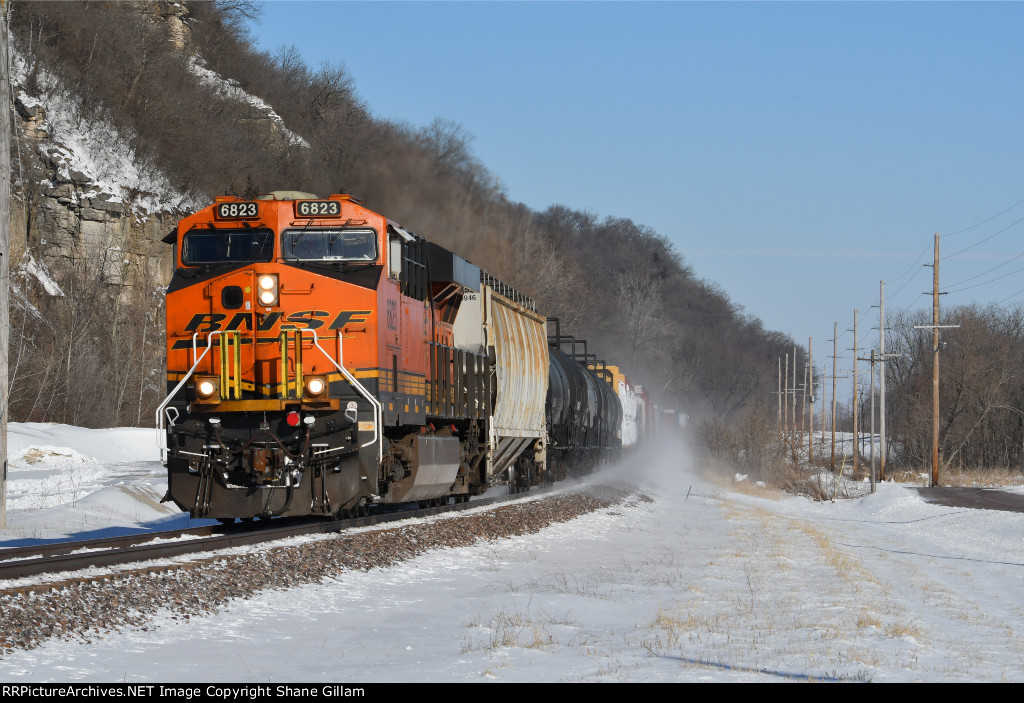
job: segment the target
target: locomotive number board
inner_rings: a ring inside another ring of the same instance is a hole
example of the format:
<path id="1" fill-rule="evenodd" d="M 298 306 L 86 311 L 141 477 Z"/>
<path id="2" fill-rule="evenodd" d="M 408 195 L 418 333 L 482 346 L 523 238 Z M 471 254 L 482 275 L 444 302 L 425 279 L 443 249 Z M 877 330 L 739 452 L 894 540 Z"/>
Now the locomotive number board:
<path id="1" fill-rule="evenodd" d="M 341 215 L 341 206 L 340 202 L 332 200 L 303 200 L 295 202 L 295 217 L 301 218 L 335 217 Z"/>
<path id="2" fill-rule="evenodd" d="M 218 203 L 214 212 L 217 219 L 246 219 L 258 217 L 259 210 L 257 202 L 232 202 L 230 203 Z"/>

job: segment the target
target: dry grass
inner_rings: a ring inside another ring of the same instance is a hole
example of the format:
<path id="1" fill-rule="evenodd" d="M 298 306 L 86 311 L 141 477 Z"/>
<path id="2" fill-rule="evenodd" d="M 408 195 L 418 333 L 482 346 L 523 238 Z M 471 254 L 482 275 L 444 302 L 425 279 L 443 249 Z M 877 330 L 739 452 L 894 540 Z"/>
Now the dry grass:
<path id="1" fill-rule="evenodd" d="M 822 471 L 828 471 L 830 456 L 828 447 L 817 442 L 812 461 L 804 451 L 792 452 L 779 446 L 774 435 L 759 434 L 755 436 L 730 437 L 731 441 L 712 449 L 703 464 L 721 480 L 730 481 L 733 489 L 748 493 L 756 492 L 755 483 L 762 480 L 768 487 L 793 494 L 804 495 L 817 500 L 831 499 L 838 496 L 827 495 L 815 478 Z M 940 473 L 940 484 L 946 486 L 983 487 L 1024 486 L 1024 466 L 968 467 L 944 467 Z M 854 472 L 850 441 L 835 454 L 836 471 L 856 483 L 863 482 L 870 478 L 871 466 L 870 456 L 865 452 L 858 453 L 857 467 Z M 926 485 L 930 483 L 931 465 L 895 467 L 890 461 L 885 479 L 900 483 Z M 738 473 L 749 474 L 749 482 L 732 482 L 733 477 Z"/>
<path id="2" fill-rule="evenodd" d="M 940 472 L 940 484 L 946 486 L 981 487 L 1024 486 L 1024 474 L 1020 468 L 988 468 L 966 469 L 958 467 L 953 469 L 945 469 Z M 930 476 L 930 469 L 918 472 Z"/>
<path id="3" fill-rule="evenodd" d="M 940 470 L 940 484 L 944 486 L 965 487 L 1000 487 L 1024 485 L 1024 469 L 1007 467 L 979 468 L 954 467 Z M 903 484 L 929 485 L 931 476 L 930 465 L 911 469 L 887 470 L 887 479 Z"/>
<path id="4" fill-rule="evenodd" d="M 757 486 L 753 480 L 738 482 L 723 469 L 718 475 L 717 483 L 730 483 L 730 488 L 738 492 L 768 497 L 775 491 L 807 496 L 816 500 L 825 500 L 846 496 L 841 494 L 836 496 L 816 479 L 819 472 L 828 468 L 802 463 L 797 466 L 790 466 L 787 471 L 775 473 L 765 488 Z M 969 468 L 957 467 L 944 469 L 940 473 L 940 484 L 944 486 L 965 487 L 990 487 L 994 488 L 1024 485 L 1024 467 Z M 930 466 L 911 469 L 887 469 L 886 480 L 909 485 L 929 485 L 931 474 Z M 859 463 L 857 472 L 853 473 L 849 464 L 837 468 L 847 479 L 860 484 L 870 476 L 870 464 Z"/>
<path id="5" fill-rule="evenodd" d="M 851 584 L 855 584 L 858 590 L 866 584 L 877 586 L 881 585 L 871 570 L 865 563 L 847 551 L 836 547 L 831 536 L 814 526 L 802 521 L 789 520 L 790 529 L 799 530 L 811 538 L 816 543 L 824 562 L 833 567 L 840 578 Z"/>
<path id="6" fill-rule="evenodd" d="M 870 611 L 862 606 L 859 610 L 858 619 L 857 617 L 856 625 L 859 630 L 862 629 L 873 628 L 877 630 L 881 630 L 883 626 L 882 622 L 874 612 Z"/>
<path id="7" fill-rule="evenodd" d="M 482 644 L 469 637 L 464 641 L 461 652 L 466 653 L 479 650 L 491 652 L 502 648 L 517 647 L 537 649 L 556 643 L 554 637 L 547 631 L 544 621 L 534 619 L 528 606 L 525 612 L 517 609 L 511 612 L 502 609 L 488 619 L 486 623 L 477 620 L 467 626 L 487 633 L 486 643 Z"/>
<path id="8" fill-rule="evenodd" d="M 729 490 L 759 497 L 777 499 L 781 496 L 779 492 L 782 486 L 763 481 L 754 476 L 745 474 L 724 463 L 716 461 L 712 461 L 708 464 L 714 468 L 701 475 L 702 479 L 716 488 L 728 488 Z M 736 480 L 736 474 L 747 476 L 744 480 Z"/>

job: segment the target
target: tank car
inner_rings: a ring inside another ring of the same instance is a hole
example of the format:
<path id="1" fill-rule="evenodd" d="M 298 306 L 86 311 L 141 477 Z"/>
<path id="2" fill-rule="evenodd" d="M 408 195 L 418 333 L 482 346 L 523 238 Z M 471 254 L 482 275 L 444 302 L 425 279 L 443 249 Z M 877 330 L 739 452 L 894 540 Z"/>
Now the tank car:
<path id="1" fill-rule="evenodd" d="M 622 444 L 622 406 L 615 389 L 614 373 L 592 354 L 588 352 L 586 341 L 561 333 L 560 322 L 555 318 L 548 318 L 550 364 L 548 398 L 548 458 L 551 471 L 559 478 L 588 472 L 597 464 L 617 457 Z"/>
<path id="2" fill-rule="evenodd" d="M 167 396 L 156 412 L 157 432 L 168 474 L 168 499 L 193 516 L 225 520 L 294 515 L 344 516 L 363 513 L 371 504 L 415 502 L 424 505 L 467 499 L 499 483 L 518 489 L 550 479 L 548 436 L 556 438 L 555 454 L 563 465 L 567 443 L 588 454 L 615 443 L 615 395 L 597 374 L 549 345 L 546 322 L 531 299 L 462 258 L 366 208 L 353 196 L 280 191 L 251 199 L 226 196 L 181 221 L 166 241 L 175 245 L 175 271 L 166 295 Z M 573 419 L 550 426 L 549 370 L 559 367 L 558 383 L 570 383 Z"/>

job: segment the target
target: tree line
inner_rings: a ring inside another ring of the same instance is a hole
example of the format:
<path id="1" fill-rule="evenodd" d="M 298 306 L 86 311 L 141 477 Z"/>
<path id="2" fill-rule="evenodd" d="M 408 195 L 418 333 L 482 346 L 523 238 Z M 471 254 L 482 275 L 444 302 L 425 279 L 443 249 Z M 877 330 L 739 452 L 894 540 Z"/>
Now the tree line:
<path id="1" fill-rule="evenodd" d="M 953 307 L 944 312 L 944 318 L 959 324 L 959 328 L 942 330 L 940 345 L 939 447 L 943 467 L 965 469 L 979 468 L 1020 469 L 1024 463 L 1024 333 L 1024 309 L 1013 307 L 968 305 Z M 931 460 L 932 430 L 932 372 L 933 346 L 931 329 L 914 329 L 914 325 L 931 325 L 930 311 L 900 312 L 887 331 L 886 346 L 896 356 L 887 363 L 887 428 L 890 456 L 897 466 L 928 466 Z"/>
<path id="2" fill-rule="evenodd" d="M 561 319 L 564 332 L 589 340 L 591 349 L 648 389 L 661 406 L 683 409 L 713 447 L 728 448 L 762 416 L 766 399 L 773 400 L 776 358 L 793 350 L 793 340 L 746 314 L 716 285 L 700 278 L 664 235 L 622 216 L 602 219 L 564 204 L 539 213 L 508 199 L 499 178 L 474 156 L 470 131 L 442 117 L 423 127 L 373 117 L 341 62 L 308 67 L 293 46 L 269 52 L 255 49 L 247 31 L 259 5 L 238 1 L 169 3 L 15 2 L 11 25 L 17 47 L 29 64 L 28 93 L 32 94 L 32 74 L 44 68 L 73 88 L 86 110 L 115 123 L 139 158 L 161 166 L 177 189 L 209 198 L 227 192 L 245 197 L 279 188 L 318 193 L 351 192 L 374 208 L 535 296 L 541 311 Z M 59 284 L 74 295 L 45 296 L 26 283 L 12 313 L 12 345 L 21 344 L 20 357 L 12 353 L 11 418 L 100 426 L 146 424 L 163 395 L 160 272 L 144 271 L 147 284 L 129 292 L 107 290 L 99 255 L 80 252 L 71 271 L 53 273 Z M 254 116 L 252 108 L 205 84 L 188 65 L 191 56 L 201 56 L 205 66 L 265 101 L 306 144 L 294 143 Z M 168 40 L 164 15 L 182 11 L 188 32 L 184 52 Z"/>

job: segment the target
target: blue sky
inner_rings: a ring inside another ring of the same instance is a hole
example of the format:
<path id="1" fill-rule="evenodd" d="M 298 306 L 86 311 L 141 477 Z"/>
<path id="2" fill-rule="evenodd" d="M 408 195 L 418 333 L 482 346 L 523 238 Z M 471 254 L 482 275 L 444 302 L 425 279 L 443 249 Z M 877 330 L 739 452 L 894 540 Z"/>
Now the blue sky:
<path id="1" fill-rule="evenodd" d="M 886 310 L 930 307 L 930 264 L 934 233 L 941 233 L 943 256 L 972 247 L 941 262 L 942 307 L 973 302 L 1024 303 L 1024 230 L 1024 143 L 1024 3 L 636 2 L 310 2 L 268 2 L 254 35 L 266 51 L 294 44 L 308 63 L 342 62 L 374 115 L 422 126 L 441 116 L 458 122 L 472 135 L 475 155 L 503 182 L 509 197 L 539 211 L 553 204 L 633 219 L 669 238 L 698 276 L 715 283 L 746 312 L 804 344 L 813 336 L 816 362 L 830 353 L 833 322 L 839 322 L 841 352 L 852 344 L 853 309 L 860 309 L 860 347 L 877 340 L 879 280 L 886 280 Z"/>

